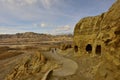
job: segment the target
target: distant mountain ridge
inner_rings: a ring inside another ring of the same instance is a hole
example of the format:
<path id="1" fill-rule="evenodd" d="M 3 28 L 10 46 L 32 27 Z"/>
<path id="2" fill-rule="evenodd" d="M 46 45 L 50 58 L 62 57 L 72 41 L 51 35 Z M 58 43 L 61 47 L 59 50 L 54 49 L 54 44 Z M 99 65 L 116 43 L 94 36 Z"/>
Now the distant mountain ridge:
<path id="1" fill-rule="evenodd" d="M 62 35 L 56 35 L 46 34 L 40 33 L 28 32 L 24 32 L 26 33 L 22 33 L 10 34 L 0 34 L 0 43 L 5 42 L 9 42 L 7 43 L 12 42 L 34 42 L 47 41 L 57 41 L 68 40 L 72 40 L 72 34 L 68 34 L 64 35 L 66 34 Z"/>
<path id="2" fill-rule="evenodd" d="M 12 37 L 19 38 L 32 38 L 42 36 L 50 36 L 52 37 L 55 36 L 53 37 L 58 36 L 64 36 L 68 37 L 66 36 L 72 37 L 72 34 L 66 34 L 54 35 L 41 33 L 29 32 L 24 32 L 26 33 L 22 33 L 10 34 L 0 34 L 0 38 L 14 38 Z"/>
<path id="3" fill-rule="evenodd" d="M 14 38 L 12 37 L 17 38 L 32 38 L 42 36 L 53 36 L 49 34 L 45 34 L 41 33 L 42 34 L 38 33 L 30 32 L 24 32 L 26 33 L 22 33 L 10 34 L 0 34 L 0 38 Z"/>

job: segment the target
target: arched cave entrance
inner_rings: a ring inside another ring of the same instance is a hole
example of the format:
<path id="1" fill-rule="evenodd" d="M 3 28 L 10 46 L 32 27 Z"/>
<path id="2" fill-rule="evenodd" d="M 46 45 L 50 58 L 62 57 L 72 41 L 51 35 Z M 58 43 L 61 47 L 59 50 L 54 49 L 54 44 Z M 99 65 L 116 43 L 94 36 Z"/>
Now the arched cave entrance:
<path id="1" fill-rule="evenodd" d="M 86 51 L 89 53 L 93 52 L 92 51 L 92 47 L 91 44 L 88 44 L 86 47 Z"/>
<path id="2" fill-rule="evenodd" d="M 96 48 L 96 54 L 102 55 L 101 54 L 101 45 L 97 45 Z"/>
<path id="3" fill-rule="evenodd" d="M 75 53 L 76 52 L 78 52 L 78 46 L 74 46 Z"/>

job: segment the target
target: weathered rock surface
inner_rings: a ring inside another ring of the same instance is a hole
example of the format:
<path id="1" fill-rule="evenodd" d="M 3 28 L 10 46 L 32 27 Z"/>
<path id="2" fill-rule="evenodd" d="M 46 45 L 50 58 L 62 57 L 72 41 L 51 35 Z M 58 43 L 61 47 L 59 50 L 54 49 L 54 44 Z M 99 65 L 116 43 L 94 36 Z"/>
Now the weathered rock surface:
<path id="1" fill-rule="evenodd" d="M 41 53 L 37 52 L 37 53 L 33 55 L 34 54 L 32 54 L 28 56 L 23 58 L 23 60 L 15 67 L 13 71 L 9 74 L 8 75 L 5 80 L 41 80 L 43 77 L 43 80 L 47 78 L 47 76 L 52 69 L 52 67 L 56 64 L 53 62 L 47 61 L 46 59 Z"/>
<path id="2" fill-rule="evenodd" d="M 72 48 L 72 44 L 62 44 L 60 47 L 61 50 L 68 50 L 66 49 Z"/>
<path id="3" fill-rule="evenodd" d="M 75 54 L 80 56 L 84 55 L 88 53 L 92 55 L 92 56 L 96 56 L 101 57 L 102 60 L 99 62 L 102 62 L 99 66 L 95 67 L 96 73 L 95 71 L 94 78 L 96 80 L 119 80 L 120 78 L 120 8 L 120 0 L 117 0 L 107 12 L 103 13 L 100 15 L 93 17 L 87 17 L 80 20 L 76 25 L 74 31 L 74 48 Z M 91 71 L 90 73 L 92 74 Z"/>
<path id="4" fill-rule="evenodd" d="M 110 43 L 112 42 L 112 44 L 114 40 L 117 39 L 118 36 L 120 31 L 119 32 L 120 22 L 120 9 L 119 11 L 120 4 L 120 0 L 117 0 L 117 2 L 113 4 L 111 8 L 107 11 L 109 12 L 106 12 L 100 15 L 93 17 L 87 17 L 80 20 L 76 25 L 74 31 L 74 42 L 75 48 L 79 48 L 78 51 L 79 49 L 78 53 L 81 54 L 83 52 L 89 52 L 87 51 L 91 50 L 91 52 L 96 53 L 97 46 L 100 46 L 101 48 L 102 53 L 104 51 L 103 47 L 104 47 Z M 88 44 L 91 46 L 92 49 L 92 51 L 88 45 L 89 50 L 86 49 Z"/>

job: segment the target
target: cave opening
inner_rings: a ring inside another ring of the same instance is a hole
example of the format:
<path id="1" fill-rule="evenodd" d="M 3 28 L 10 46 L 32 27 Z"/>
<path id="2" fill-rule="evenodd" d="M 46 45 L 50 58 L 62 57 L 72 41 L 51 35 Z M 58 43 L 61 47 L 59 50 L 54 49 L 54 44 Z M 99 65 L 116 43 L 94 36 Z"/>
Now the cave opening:
<path id="1" fill-rule="evenodd" d="M 78 46 L 74 46 L 75 53 L 76 52 L 78 52 Z"/>
<path id="2" fill-rule="evenodd" d="M 96 54 L 101 55 L 101 45 L 97 45 L 96 48 Z"/>
<path id="3" fill-rule="evenodd" d="M 92 51 L 92 47 L 91 44 L 88 44 L 86 47 L 86 51 L 89 53 L 93 52 Z"/>

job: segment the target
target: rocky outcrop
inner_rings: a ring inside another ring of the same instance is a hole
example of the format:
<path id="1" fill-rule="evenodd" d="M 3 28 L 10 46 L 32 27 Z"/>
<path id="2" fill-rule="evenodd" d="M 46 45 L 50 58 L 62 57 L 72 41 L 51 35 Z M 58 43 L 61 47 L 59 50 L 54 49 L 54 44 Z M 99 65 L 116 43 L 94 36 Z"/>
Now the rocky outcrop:
<path id="1" fill-rule="evenodd" d="M 19 64 L 18 62 L 18 64 L 10 74 L 9 73 L 5 80 L 32 80 L 30 79 L 35 80 L 39 80 L 43 79 L 41 80 L 46 80 L 47 77 L 50 73 L 54 67 L 56 63 L 49 60 L 49 61 L 39 52 L 37 52 L 37 53 L 29 55 L 25 57 L 24 57 L 22 61 L 21 60 Z"/>
<path id="2" fill-rule="evenodd" d="M 61 44 L 60 49 L 62 50 L 66 50 L 70 48 L 72 48 L 72 44 Z"/>
<path id="3" fill-rule="evenodd" d="M 100 54 L 104 52 L 107 47 L 106 46 L 112 42 L 114 41 L 119 33 L 118 27 L 119 29 L 120 25 L 120 13 L 119 15 L 120 11 L 119 9 L 120 5 L 120 0 L 117 0 L 117 2 L 113 4 L 111 8 L 108 11 L 108 12 L 103 13 L 100 15 L 93 17 L 87 17 L 80 20 L 76 25 L 74 31 L 74 46 L 76 54 L 78 53 L 79 55 L 83 53 L 87 53 Z"/>
<path id="4" fill-rule="evenodd" d="M 119 80 L 120 78 L 120 8 L 119 10 L 120 4 L 120 0 L 117 0 L 107 12 L 103 13 L 100 15 L 93 17 L 87 17 L 80 20 L 76 25 L 74 31 L 74 48 L 75 54 L 81 56 L 88 53 L 89 54 L 93 55 L 92 56 L 91 59 L 94 55 L 94 57 L 101 58 L 100 65 L 96 65 L 91 72 L 88 72 L 93 75 L 94 75 L 94 80 Z M 94 72 L 94 74 L 91 73 Z"/>

